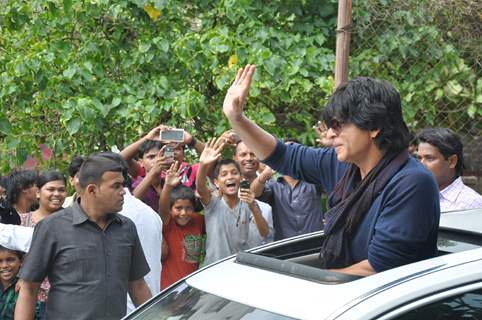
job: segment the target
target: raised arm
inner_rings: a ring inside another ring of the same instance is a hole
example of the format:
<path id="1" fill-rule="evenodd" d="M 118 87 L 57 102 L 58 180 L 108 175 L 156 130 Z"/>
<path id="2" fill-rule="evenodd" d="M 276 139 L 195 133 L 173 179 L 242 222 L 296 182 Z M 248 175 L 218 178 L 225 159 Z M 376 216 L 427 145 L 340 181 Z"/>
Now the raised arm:
<path id="1" fill-rule="evenodd" d="M 264 170 L 262 172 L 252 183 L 250 188 L 256 198 L 261 196 L 263 193 L 266 182 L 270 179 L 271 179 L 273 173 L 272 169 L 268 166 L 266 166 Z"/>
<path id="2" fill-rule="evenodd" d="M 160 125 L 150 130 L 147 134 L 125 148 L 119 154 L 128 162 L 129 166 L 129 173 L 133 176 L 137 176 L 138 171 L 140 166 L 133 160 L 137 154 L 142 143 L 147 140 L 159 140 L 160 131 L 168 127 Z"/>
<path id="3" fill-rule="evenodd" d="M 255 70 L 255 65 L 247 65 L 246 67 L 239 70 L 233 83 L 226 94 L 223 105 L 223 110 L 231 126 L 236 132 L 244 143 L 252 150 L 260 160 L 266 159 L 274 150 L 276 146 L 276 139 L 270 134 L 246 117 L 243 112 Z"/>
<path id="4" fill-rule="evenodd" d="M 133 195 L 138 199 L 142 199 L 149 188 L 149 187 L 153 186 L 159 194 L 161 189 L 160 182 L 160 178 L 159 176 L 162 170 L 167 170 L 172 164 L 172 158 L 168 158 L 164 156 L 163 151 L 164 153 L 164 146 L 159 152 L 157 156 L 155 164 L 133 191 Z"/>
<path id="5" fill-rule="evenodd" d="M 209 205 L 211 198 L 211 192 L 206 185 L 207 181 L 206 177 L 210 166 L 220 159 L 221 155 L 221 151 L 224 146 L 224 139 L 218 138 L 216 141 L 214 138 L 207 142 L 199 160 L 199 167 L 196 178 L 197 191 L 199 192 L 201 202 L 205 205 Z"/>
<path id="6" fill-rule="evenodd" d="M 170 196 L 173 189 L 177 186 L 181 184 L 181 178 L 182 180 L 180 165 L 177 161 L 172 164 L 170 168 L 166 172 L 165 182 L 160 195 L 159 204 L 159 214 L 164 225 L 168 224 L 170 220 Z"/>
<path id="7" fill-rule="evenodd" d="M 269 233 L 269 227 L 267 222 L 262 215 L 261 210 L 256 202 L 253 192 L 249 189 L 240 189 L 240 200 L 248 204 L 248 206 L 252 213 L 254 218 L 255 223 L 261 237 L 266 238 Z"/>
<path id="8" fill-rule="evenodd" d="M 198 154 L 201 154 L 203 152 L 205 145 L 205 144 L 197 139 L 191 134 L 189 132 L 185 131 L 184 134 L 184 144 L 190 147 L 190 148 L 194 148 Z"/>

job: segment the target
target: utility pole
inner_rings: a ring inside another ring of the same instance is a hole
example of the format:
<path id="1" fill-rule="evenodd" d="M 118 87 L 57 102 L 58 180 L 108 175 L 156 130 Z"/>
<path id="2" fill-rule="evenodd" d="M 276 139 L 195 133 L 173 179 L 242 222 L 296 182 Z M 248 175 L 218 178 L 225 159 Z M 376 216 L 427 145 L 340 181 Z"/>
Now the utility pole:
<path id="1" fill-rule="evenodd" d="M 352 0 L 339 0 L 338 7 L 336 46 L 335 75 L 335 87 L 337 87 L 348 80 L 348 66 L 349 56 L 350 40 L 351 36 L 350 32 L 352 20 Z"/>

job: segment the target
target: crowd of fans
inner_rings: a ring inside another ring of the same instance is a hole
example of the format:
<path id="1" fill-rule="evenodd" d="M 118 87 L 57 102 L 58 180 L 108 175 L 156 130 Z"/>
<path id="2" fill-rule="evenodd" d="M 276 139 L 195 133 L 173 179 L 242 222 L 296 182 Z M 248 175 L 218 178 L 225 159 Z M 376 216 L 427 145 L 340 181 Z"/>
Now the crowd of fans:
<path id="1" fill-rule="evenodd" d="M 25 319 L 65 319 L 76 313 L 79 319 L 118 319 L 156 293 L 199 268 L 235 253 L 272 241 L 324 229 L 329 237 L 338 223 L 324 218 L 323 193 L 330 195 L 329 208 L 339 210 L 339 215 L 350 214 L 348 203 L 353 207 L 364 206 L 368 209 L 372 202 L 364 203 L 370 191 L 367 179 L 373 177 L 373 171 L 349 188 L 364 188 L 357 197 L 345 202 L 343 194 L 337 201 L 337 192 L 349 185 L 334 184 L 342 178 L 345 167 L 336 167 L 336 181 L 317 183 L 311 173 L 290 166 L 309 158 L 313 170 L 323 174 L 315 154 L 304 149 L 296 139 L 287 138 L 283 142 L 267 140 L 272 148 L 267 162 L 279 169 L 280 173 L 261 163 L 257 155 L 263 154 L 262 147 L 232 130 L 203 143 L 184 130 L 183 141 L 162 141 L 159 133 L 172 129 L 161 124 L 118 153 L 103 152 L 87 156 L 73 156 L 69 168 L 69 183 L 63 174 L 55 169 L 40 172 L 18 169 L 0 178 L 1 233 L 0 238 L 0 319 Z M 482 196 L 462 183 L 463 163 L 463 147 L 458 136 L 449 129 L 426 129 L 420 133 L 410 161 L 417 157 L 432 173 L 439 188 L 440 204 L 433 204 L 435 212 L 439 205 L 443 211 L 459 209 L 482 208 Z M 332 110 L 333 114 L 315 127 L 322 150 L 320 164 L 341 150 L 330 135 L 339 135 L 348 130 L 347 123 L 353 123 L 361 130 L 367 130 L 353 119 L 339 119 L 341 111 Z M 199 156 L 197 163 L 187 163 L 185 157 L 186 147 L 195 150 Z M 233 158 L 223 158 L 222 151 L 232 147 Z M 339 269 L 344 266 L 324 262 L 326 267 Z M 396 156 L 393 161 L 407 162 L 406 158 Z M 68 183 L 74 192 L 68 197 Z M 269 138 L 261 135 L 260 143 Z"/>

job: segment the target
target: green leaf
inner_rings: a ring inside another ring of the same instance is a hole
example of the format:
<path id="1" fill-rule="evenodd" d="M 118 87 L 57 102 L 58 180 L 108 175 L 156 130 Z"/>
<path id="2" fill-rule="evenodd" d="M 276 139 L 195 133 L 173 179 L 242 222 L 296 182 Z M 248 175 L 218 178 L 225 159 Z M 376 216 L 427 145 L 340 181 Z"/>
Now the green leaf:
<path id="1" fill-rule="evenodd" d="M 8 119 L 0 115 L 0 132 L 1 132 L 7 135 L 11 133 L 12 129 L 12 127 Z"/>
<path id="2" fill-rule="evenodd" d="M 67 15 L 68 14 L 71 12 L 72 4 L 72 0 L 63 0 L 63 5 L 64 11 Z"/>
<path id="3" fill-rule="evenodd" d="M 75 67 L 69 67 L 68 69 L 64 70 L 63 75 L 68 78 L 71 79 L 72 79 L 72 77 L 76 74 L 77 68 Z"/>
<path id="4" fill-rule="evenodd" d="M 74 135 L 75 134 L 79 131 L 81 124 L 81 120 L 78 118 L 71 118 L 67 123 L 67 129 L 70 135 Z"/>
<path id="5" fill-rule="evenodd" d="M 169 43 L 166 39 L 162 39 L 159 43 L 159 46 L 162 51 L 166 53 L 169 51 L 170 44 Z"/>
<path id="6" fill-rule="evenodd" d="M 117 97 L 113 98 L 113 99 L 111 103 L 111 108 L 114 108 L 118 106 L 121 102 L 121 98 Z"/>

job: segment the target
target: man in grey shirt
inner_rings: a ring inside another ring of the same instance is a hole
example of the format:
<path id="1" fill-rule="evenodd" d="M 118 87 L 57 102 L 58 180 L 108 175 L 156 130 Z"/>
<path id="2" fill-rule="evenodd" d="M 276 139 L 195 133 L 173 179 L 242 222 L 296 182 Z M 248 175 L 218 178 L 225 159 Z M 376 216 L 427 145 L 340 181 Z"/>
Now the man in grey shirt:
<path id="1" fill-rule="evenodd" d="M 124 179 L 121 165 L 103 157 L 91 157 L 84 162 L 79 173 L 80 198 L 71 208 L 67 208 L 49 216 L 36 225 L 30 250 L 19 274 L 22 284 L 15 311 L 15 320 L 33 319 L 34 306 L 38 289 L 42 280 L 48 275 L 51 286 L 47 308 L 47 316 L 48 320 L 63 319 L 120 319 L 126 314 L 126 297 L 128 292 L 137 307 L 151 297 L 151 293 L 143 278 L 149 271 L 135 226 L 131 220 L 118 214 L 123 205 L 124 189 Z"/>

